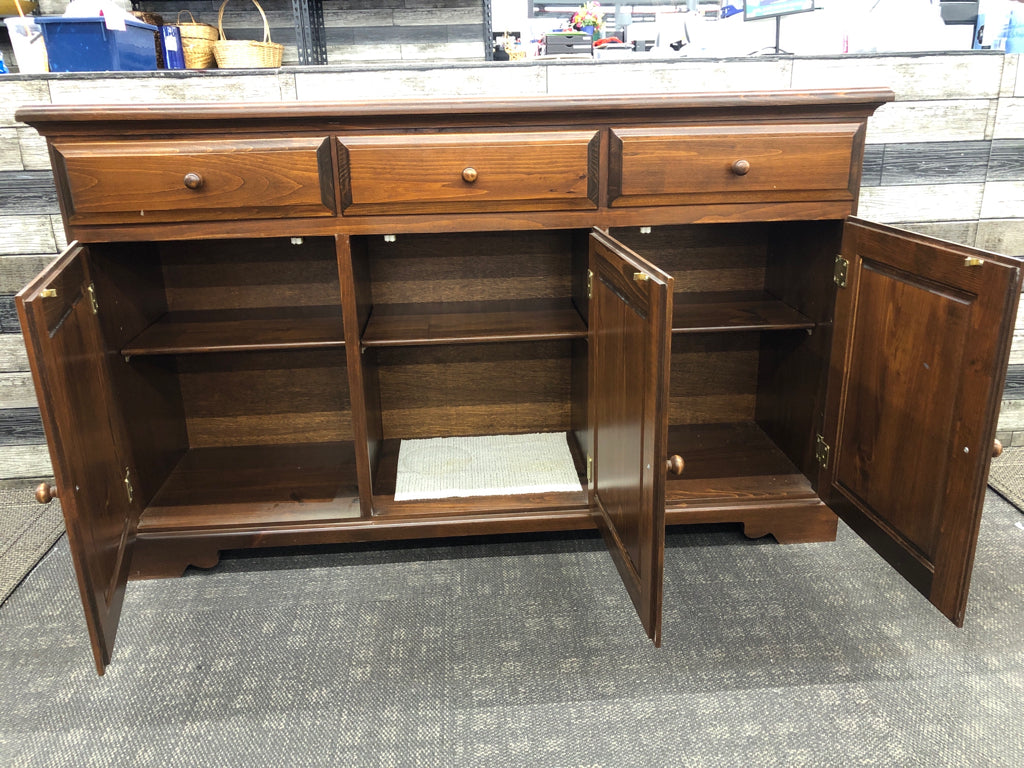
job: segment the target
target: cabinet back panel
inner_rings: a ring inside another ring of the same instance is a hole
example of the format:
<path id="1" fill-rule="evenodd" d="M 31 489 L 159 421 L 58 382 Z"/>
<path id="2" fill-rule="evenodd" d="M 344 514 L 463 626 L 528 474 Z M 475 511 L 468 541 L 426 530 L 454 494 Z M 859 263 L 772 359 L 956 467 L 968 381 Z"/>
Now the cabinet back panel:
<path id="1" fill-rule="evenodd" d="M 694 225 L 684 226 L 654 227 L 649 234 L 641 234 L 638 228 L 613 229 L 612 236 L 675 277 L 675 293 L 700 293 L 734 291 L 761 291 L 765 288 L 767 252 L 765 229 L 762 225 Z"/>
<path id="2" fill-rule="evenodd" d="M 400 235 L 394 243 L 385 243 L 381 237 L 366 238 L 371 274 L 373 301 L 378 304 L 489 301 L 570 297 L 572 289 L 572 244 L 571 231 L 550 231 L 498 233 L 462 233 L 442 235 Z"/>
<path id="3" fill-rule="evenodd" d="M 339 306 L 341 299 L 336 255 L 333 238 L 306 238 L 302 245 L 292 245 L 289 239 L 277 238 L 260 240 L 216 241 L 195 241 L 161 244 L 161 252 L 168 307 L 171 311 L 296 306 Z"/>
<path id="4" fill-rule="evenodd" d="M 753 333 L 736 334 L 698 334 L 673 337 L 669 399 L 669 425 L 677 425 L 754 421 L 757 395 L 759 356 L 759 334 Z"/>
<path id="5" fill-rule="evenodd" d="M 545 342 L 466 345 L 450 347 L 417 347 L 376 350 L 376 358 L 380 387 L 384 438 L 402 438 L 566 431 L 572 427 L 572 373 L 571 342 Z"/>
<path id="6" fill-rule="evenodd" d="M 351 417 L 344 350 L 325 350 L 312 352 L 259 352 L 222 355 L 182 355 L 177 358 L 180 384 L 191 448 L 248 445 L 329 442 L 352 439 Z"/>

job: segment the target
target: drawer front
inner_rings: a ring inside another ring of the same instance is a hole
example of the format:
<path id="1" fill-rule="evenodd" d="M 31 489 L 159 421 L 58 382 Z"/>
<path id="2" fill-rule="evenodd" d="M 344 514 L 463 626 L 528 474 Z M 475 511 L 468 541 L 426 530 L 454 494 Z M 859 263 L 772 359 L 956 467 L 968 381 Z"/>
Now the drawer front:
<path id="1" fill-rule="evenodd" d="M 63 176 L 66 211 L 70 222 L 78 224 L 140 223 L 261 218 L 283 218 L 336 215 L 329 139 L 316 137 L 239 140 L 185 140 L 85 143 L 59 143 L 54 146 L 58 177 Z"/>
<path id="2" fill-rule="evenodd" d="M 596 209 L 598 198 L 598 133 L 594 131 L 552 131 L 523 133 L 474 133 L 410 136 L 347 136 L 339 139 L 339 179 L 343 215 Z"/>
<path id="3" fill-rule="evenodd" d="M 854 167 L 855 159 L 859 163 L 863 140 L 861 125 L 843 123 L 810 125 L 733 125 L 614 129 L 610 135 L 609 204 L 614 207 L 625 206 L 807 201 L 812 200 L 854 200 L 859 180 L 859 169 Z"/>

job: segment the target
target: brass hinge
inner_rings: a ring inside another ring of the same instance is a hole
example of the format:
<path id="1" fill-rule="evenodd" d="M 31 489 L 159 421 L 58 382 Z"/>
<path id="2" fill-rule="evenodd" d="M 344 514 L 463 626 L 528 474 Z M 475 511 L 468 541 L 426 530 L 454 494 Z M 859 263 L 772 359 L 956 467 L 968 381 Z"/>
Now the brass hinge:
<path id="1" fill-rule="evenodd" d="M 57 298 L 58 294 L 57 290 L 53 288 L 48 288 L 40 291 L 39 296 L 41 298 Z"/>
<path id="2" fill-rule="evenodd" d="M 822 435 L 817 435 L 815 455 L 819 466 L 823 469 L 827 469 L 830 455 L 830 447 L 825 441 Z"/>
<path id="3" fill-rule="evenodd" d="M 843 288 L 847 287 L 847 276 L 850 262 L 840 255 L 838 255 L 835 260 L 834 267 L 834 281 L 838 287 Z"/>
<path id="4" fill-rule="evenodd" d="M 588 299 L 592 298 L 593 278 L 593 272 L 588 269 L 587 274 L 587 295 Z"/>
<path id="5" fill-rule="evenodd" d="M 90 301 L 91 310 L 94 315 L 98 315 L 99 307 L 96 295 L 94 284 L 90 284 L 87 289 Z"/>
<path id="6" fill-rule="evenodd" d="M 648 281 L 651 277 L 647 273 L 641 272 L 635 272 L 633 276 L 634 281 L 639 283 Z"/>
<path id="7" fill-rule="evenodd" d="M 586 473 L 586 477 L 588 484 L 592 482 L 593 476 L 593 461 L 592 456 L 588 454 L 587 457 Z"/>
<path id="8" fill-rule="evenodd" d="M 965 266 L 972 267 L 981 266 L 984 264 L 984 260 L 982 258 L 974 256 L 965 257 Z"/>
<path id="9" fill-rule="evenodd" d="M 126 467 L 125 470 L 124 484 L 125 484 L 127 496 L 129 503 L 133 502 L 134 494 L 133 486 L 130 477 L 130 469 Z"/>

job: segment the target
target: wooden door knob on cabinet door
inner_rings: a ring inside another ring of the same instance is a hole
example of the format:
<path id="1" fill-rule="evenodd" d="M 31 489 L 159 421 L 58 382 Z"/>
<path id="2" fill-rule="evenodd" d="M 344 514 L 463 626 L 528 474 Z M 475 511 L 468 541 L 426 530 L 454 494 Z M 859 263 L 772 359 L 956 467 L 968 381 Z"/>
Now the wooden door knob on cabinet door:
<path id="1" fill-rule="evenodd" d="M 1002 454 L 1003 450 L 1003 446 L 1000 440 L 996 439 L 993 444 L 992 457 L 998 457 Z"/>
<path id="2" fill-rule="evenodd" d="M 58 499 L 58 488 L 45 482 L 36 487 L 35 497 L 38 502 L 42 504 L 47 504 L 57 497 Z"/>
<path id="3" fill-rule="evenodd" d="M 476 181 L 478 177 L 478 172 L 475 168 L 471 167 L 466 167 L 462 172 L 462 179 L 468 183 L 472 183 Z"/>
<path id="4" fill-rule="evenodd" d="M 732 173 L 738 176 L 744 176 L 749 172 L 751 165 L 749 161 L 745 159 L 738 159 L 732 164 L 731 169 Z"/>
<path id="5" fill-rule="evenodd" d="M 685 466 L 685 461 L 680 455 L 671 455 L 666 461 L 666 467 L 667 471 L 678 476 L 682 474 Z"/>
<path id="6" fill-rule="evenodd" d="M 198 190 L 203 186 L 204 180 L 202 176 L 198 173 L 190 172 L 185 175 L 183 181 L 185 187 L 191 190 Z"/>

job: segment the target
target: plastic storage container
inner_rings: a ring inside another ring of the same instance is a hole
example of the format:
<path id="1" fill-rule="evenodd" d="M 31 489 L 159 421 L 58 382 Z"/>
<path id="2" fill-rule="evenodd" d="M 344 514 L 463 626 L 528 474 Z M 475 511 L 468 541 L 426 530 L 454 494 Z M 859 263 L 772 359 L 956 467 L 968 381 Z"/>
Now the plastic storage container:
<path id="1" fill-rule="evenodd" d="M 48 71 L 47 52 L 41 27 L 37 25 L 34 17 L 7 17 L 4 22 L 8 29 L 17 66 L 19 73 L 44 73 Z"/>
<path id="2" fill-rule="evenodd" d="M 103 17 L 87 18 L 44 17 L 35 19 L 42 28 L 49 59 L 50 72 L 119 71 L 144 71 L 157 69 L 155 38 L 157 27 L 127 19 L 125 31 L 107 29 Z"/>

